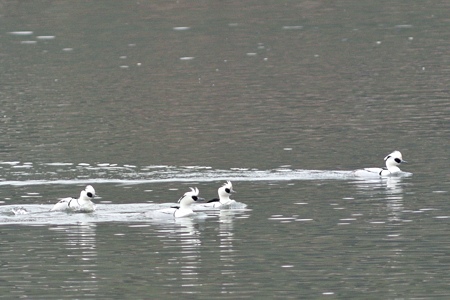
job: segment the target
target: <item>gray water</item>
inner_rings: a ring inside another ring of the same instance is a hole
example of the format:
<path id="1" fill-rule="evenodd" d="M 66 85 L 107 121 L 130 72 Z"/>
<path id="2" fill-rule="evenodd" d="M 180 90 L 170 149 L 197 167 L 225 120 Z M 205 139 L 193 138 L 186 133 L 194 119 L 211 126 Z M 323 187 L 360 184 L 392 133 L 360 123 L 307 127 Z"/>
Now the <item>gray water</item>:
<path id="1" fill-rule="evenodd" d="M 257 299 L 447 299 L 450 294 L 449 191 L 450 75 L 450 39 L 447 1 L 317 1 L 0 1 L 0 231 L 0 298 L 66 299 Z M 201 197 L 213 198 L 224 181 L 232 179 L 236 200 L 247 205 L 245 209 L 211 212 L 208 217 L 157 222 L 144 218 L 141 212 L 165 203 L 173 203 L 191 187 L 199 187 Z M 77 196 L 85 184 L 93 184 L 98 195 L 96 212 L 88 214 L 49 213 L 48 209 L 62 197 Z M 352 169 L 383 166 L 383 156 L 399 149 L 408 163 L 400 167 L 413 176 L 387 179 L 362 179 L 352 176 Z M 15 216 L 10 209 L 23 206 L 31 213 Z"/>

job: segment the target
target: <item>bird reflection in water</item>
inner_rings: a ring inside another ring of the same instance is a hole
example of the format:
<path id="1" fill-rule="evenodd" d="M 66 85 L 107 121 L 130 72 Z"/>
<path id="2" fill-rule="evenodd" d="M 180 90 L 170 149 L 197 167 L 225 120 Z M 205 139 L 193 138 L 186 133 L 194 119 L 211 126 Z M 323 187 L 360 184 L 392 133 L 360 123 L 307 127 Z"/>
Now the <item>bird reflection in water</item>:
<path id="1" fill-rule="evenodd" d="M 97 276 L 98 264 L 98 259 L 96 233 L 96 224 L 88 223 L 80 223 L 73 225 L 60 225 L 48 228 L 62 235 L 61 241 L 65 248 L 60 250 L 61 255 L 57 258 L 59 264 L 70 268 L 72 271 L 66 273 L 67 277 L 61 278 L 61 287 L 72 290 L 77 289 L 88 292 L 90 295 L 94 295 L 99 288 Z"/>
<path id="2" fill-rule="evenodd" d="M 200 225 L 206 220 L 186 217 L 188 218 L 175 218 L 163 220 L 157 220 L 157 222 L 149 222 L 154 224 L 158 232 L 158 236 L 163 244 L 163 251 L 170 256 L 167 259 L 167 264 L 173 267 L 173 279 L 166 285 L 170 287 L 181 286 L 182 288 L 181 293 L 186 293 L 190 294 L 194 292 L 189 288 L 201 285 L 200 277 L 198 272 L 202 263 L 200 247 L 202 246 Z M 175 281 L 178 284 L 174 285 Z"/>
<path id="3" fill-rule="evenodd" d="M 404 177 L 387 177 L 383 178 L 382 177 L 378 178 L 374 178 L 356 181 L 354 182 L 360 191 L 367 196 L 375 198 L 380 198 L 386 200 L 386 207 L 390 213 L 387 221 L 399 221 L 402 219 L 402 215 L 404 211 L 404 205 L 403 201 L 404 191 L 404 187 L 407 183 L 403 181 L 408 179 Z"/>

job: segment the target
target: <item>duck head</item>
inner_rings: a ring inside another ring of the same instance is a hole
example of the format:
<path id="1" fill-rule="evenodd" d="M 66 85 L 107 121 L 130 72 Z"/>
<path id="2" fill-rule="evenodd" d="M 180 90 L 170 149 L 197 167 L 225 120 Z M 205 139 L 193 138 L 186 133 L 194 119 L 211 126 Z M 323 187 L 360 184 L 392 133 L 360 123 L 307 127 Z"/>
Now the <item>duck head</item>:
<path id="1" fill-rule="evenodd" d="M 384 160 L 385 160 L 387 169 L 392 172 L 397 172 L 401 171 L 398 167 L 401 163 L 405 163 L 407 162 L 402 159 L 402 155 L 401 152 L 396 150 L 396 151 L 393 152 L 385 157 Z"/>
<path id="2" fill-rule="evenodd" d="M 232 183 L 229 181 L 227 181 L 223 186 L 218 189 L 218 194 L 221 200 L 225 199 L 228 200 L 229 200 L 230 195 L 236 191 L 233 190 Z"/>
<path id="3" fill-rule="evenodd" d="M 95 189 L 90 185 L 87 185 L 85 189 L 81 191 L 80 195 L 80 199 L 85 201 L 92 200 L 96 195 Z"/>
<path id="4" fill-rule="evenodd" d="M 199 195 L 199 191 L 198 188 L 194 188 L 190 187 L 191 191 L 185 193 L 178 201 L 179 204 L 180 202 L 180 208 L 187 207 L 188 207 L 193 203 L 202 201 L 205 200 L 197 195 Z"/>

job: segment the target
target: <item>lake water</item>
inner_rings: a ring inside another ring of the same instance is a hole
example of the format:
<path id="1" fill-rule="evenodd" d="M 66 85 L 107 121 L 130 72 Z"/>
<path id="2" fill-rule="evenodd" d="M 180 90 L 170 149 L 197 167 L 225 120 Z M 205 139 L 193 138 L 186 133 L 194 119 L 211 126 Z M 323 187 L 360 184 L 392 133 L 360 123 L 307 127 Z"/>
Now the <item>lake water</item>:
<path id="1" fill-rule="evenodd" d="M 0 252 L 1 256 L 0 298 L 137 299 L 418 299 L 449 299 L 450 293 L 449 191 L 450 69 L 449 3 L 445 1 L 358 1 L 313 1 L 9 1 L 0 3 L 0 131 Z M 211 212 L 207 218 L 191 218 L 158 222 L 144 218 L 141 212 L 175 201 L 191 187 L 198 187 L 203 198 L 217 197 L 217 188 L 230 179 L 236 192 L 233 197 L 247 208 Z M 97 211 L 89 214 L 48 213 L 60 197 L 77 196 L 86 184 L 92 184 L 99 195 Z M 399 149 L 408 163 L 400 167 L 413 176 L 396 178 L 362 180 L 352 176 L 352 169 L 384 166 L 384 156 Z M 24 206 L 30 214 L 14 215 L 10 209 Z"/>

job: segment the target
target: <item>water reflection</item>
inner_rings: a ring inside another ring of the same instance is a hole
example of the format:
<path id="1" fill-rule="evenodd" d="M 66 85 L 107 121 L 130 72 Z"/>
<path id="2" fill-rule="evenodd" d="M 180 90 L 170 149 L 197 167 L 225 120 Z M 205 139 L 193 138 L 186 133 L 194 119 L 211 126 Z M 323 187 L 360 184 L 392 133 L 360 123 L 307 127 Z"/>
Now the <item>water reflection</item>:
<path id="1" fill-rule="evenodd" d="M 397 177 L 391 176 L 393 177 L 378 177 L 355 181 L 353 182 L 360 190 L 371 191 L 383 191 L 387 194 L 397 194 L 403 192 L 404 177 Z"/>
<path id="2" fill-rule="evenodd" d="M 201 232 L 200 228 L 205 219 L 185 218 L 175 218 L 177 219 L 158 220 L 150 223 L 155 225 L 158 236 L 163 245 L 162 250 L 168 254 L 167 263 L 169 269 L 172 269 L 169 281 L 166 286 L 171 287 L 180 286 L 182 293 L 194 293 L 188 288 L 201 285 L 199 271 L 202 261 L 200 248 L 202 244 L 201 237 Z"/>
<path id="3" fill-rule="evenodd" d="M 403 177 L 379 177 L 381 178 L 376 178 L 357 181 L 353 182 L 361 192 L 365 193 L 367 196 L 379 198 L 380 197 L 386 201 L 386 206 L 389 212 L 388 221 L 401 221 L 404 210 L 403 197 L 404 199 L 404 187 L 406 183 L 404 182 L 405 178 Z"/>
<path id="4" fill-rule="evenodd" d="M 99 288 L 97 276 L 98 268 L 98 259 L 96 235 L 96 225 L 91 223 L 82 223 L 75 225 L 65 225 L 50 227 L 49 230 L 56 232 L 64 237 L 65 242 L 61 244 L 65 246 L 63 250 L 60 246 L 60 257 L 56 260 L 63 265 L 68 264 L 74 272 L 67 273 L 67 276 L 61 277 L 61 285 L 64 290 L 79 291 L 86 291 L 89 295 L 93 296 Z"/>
<path id="5" fill-rule="evenodd" d="M 233 245 L 235 239 L 234 234 L 234 219 L 236 214 L 235 211 L 229 210 L 220 210 L 219 215 L 219 231 L 218 235 L 219 239 L 219 249 L 221 265 L 221 274 L 225 276 L 224 278 L 234 277 L 236 271 L 234 270 L 236 254 Z M 224 290 L 226 287 L 226 282 L 222 283 Z"/>
<path id="6" fill-rule="evenodd" d="M 251 210 L 223 210 L 218 211 L 219 223 L 219 230 L 218 234 L 219 246 L 219 259 L 220 263 L 217 268 L 220 268 L 220 277 L 221 293 L 227 293 L 231 289 L 233 285 L 237 285 L 234 278 L 237 276 L 237 270 L 239 269 L 236 265 L 239 260 L 239 252 L 235 249 L 234 242 L 236 241 L 234 223 L 237 218 L 246 218 L 250 217 L 247 213 Z"/>
<path id="7" fill-rule="evenodd" d="M 155 269 L 158 274 L 165 276 L 164 285 L 170 289 L 172 293 L 187 294 L 196 294 L 201 292 L 201 288 L 209 281 L 204 278 L 204 271 L 210 268 L 211 260 L 214 260 L 214 267 L 208 275 L 212 278 L 220 278 L 221 291 L 225 292 L 233 286 L 237 275 L 238 253 L 235 249 L 234 242 L 236 241 L 234 223 L 237 218 L 248 218 L 247 210 L 219 210 L 214 212 L 214 218 L 181 218 L 169 220 L 150 221 L 157 232 L 157 238 L 162 244 L 161 254 L 165 257 L 163 265 L 164 271 L 159 268 Z M 211 223 L 218 231 L 214 230 L 213 237 L 208 236 Z M 214 246 L 208 245 L 210 241 L 214 241 Z M 207 251 L 211 246 L 213 252 Z M 215 258 L 217 253 L 220 258 Z"/>

